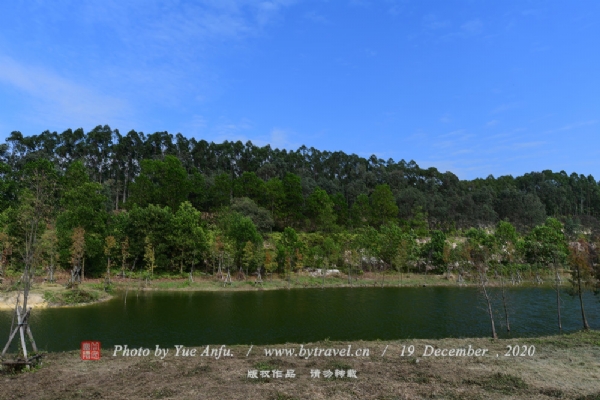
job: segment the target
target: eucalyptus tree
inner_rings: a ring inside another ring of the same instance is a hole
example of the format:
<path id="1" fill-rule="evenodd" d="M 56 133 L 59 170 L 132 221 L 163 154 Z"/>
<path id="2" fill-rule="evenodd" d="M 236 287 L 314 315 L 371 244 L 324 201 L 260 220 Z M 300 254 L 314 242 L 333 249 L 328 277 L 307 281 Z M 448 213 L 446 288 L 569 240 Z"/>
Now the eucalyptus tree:
<path id="1" fill-rule="evenodd" d="M 78 161 L 70 165 L 62 179 L 62 195 L 60 201 L 61 210 L 57 217 L 56 225 L 61 251 L 60 259 L 64 261 L 69 260 L 68 248 L 75 228 L 80 227 L 85 230 L 85 238 L 86 258 L 92 261 L 92 270 L 102 270 L 101 265 L 106 225 L 108 217 L 107 209 L 107 199 L 102 192 L 102 185 L 91 181 L 82 162 Z M 85 278 L 85 257 L 82 262 L 82 278 Z"/>
<path id="2" fill-rule="evenodd" d="M 142 207 L 152 204 L 163 206 L 169 206 L 171 210 L 177 210 L 179 206 L 182 202 L 187 200 L 192 189 L 190 180 L 187 172 L 182 165 L 180 160 L 171 155 L 167 155 L 162 159 L 153 160 L 147 159 L 142 161 L 140 174 L 130 186 L 130 204 L 136 204 Z"/>
<path id="3" fill-rule="evenodd" d="M 266 183 L 253 172 L 247 172 L 247 171 L 233 181 L 233 193 L 234 197 L 246 197 L 251 199 L 257 203 L 263 203 L 265 199 Z"/>
<path id="4" fill-rule="evenodd" d="M 386 263 L 390 265 L 393 270 L 395 265 L 399 270 L 400 266 L 397 264 L 400 259 L 399 254 L 402 250 L 400 244 L 402 241 L 404 234 L 402 230 L 396 223 L 389 222 L 381 226 L 380 231 L 380 240 L 381 246 L 380 251 L 381 259 Z M 382 287 L 384 278 L 382 273 Z"/>
<path id="5" fill-rule="evenodd" d="M 349 216 L 350 218 L 349 212 L 348 203 L 346 199 L 343 194 L 339 192 L 329 196 L 333 204 L 333 211 L 335 214 L 335 220 L 337 224 L 342 227 L 348 227 L 349 223 Z"/>
<path id="6" fill-rule="evenodd" d="M 165 269 L 169 266 L 174 266 L 174 262 L 176 254 L 172 241 L 165 239 L 173 236 L 173 221 L 174 215 L 170 208 L 151 204 L 146 207 L 140 207 L 136 205 L 128 212 L 128 216 L 124 217 L 121 241 L 126 237 L 128 238 L 130 255 L 134 258 L 134 262 L 138 259 L 147 262 L 146 256 L 148 244 L 150 244 L 153 256 L 154 265 L 151 270 L 154 271 L 154 267 L 161 269 Z"/>
<path id="7" fill-rule="evenodd" d="M 101 184 L 106 178 L 112 156 L 113 140 L 113 132 L 107 124 L 103 126 L 99 125 L 86 134 L 84 141 L 85 154 L 86 163 L 92 173 L 92 180 Z"/>
<path id="8" fill-rule="evenodd" d="M 25 156 L 27 151 L 26 147 L 23 143 L 23 134 L 19 131 L 12 131 L 6 139 L 6 148 L 4 156 L 8 164 L 15 170 L 22 167 L 21 162 L 25 160 Z"/>
<path id="9" fill-rule="evenodd" d="M 425 243 L 423 247 L 421 248 L 422 256 L 426 261 L 427 259 L 427 264 L 432 265 L 435 269 L 439 271 L 443 271 L 447 264 L 444 258 L 444 249 L 446 245 L 446 237 L 445 233 L 439 230 L 435 230 L 431 232 L 431 238 L 429 242 Z M 427 268 L 425 272 L 427 273 Z"/>
<path id="10" fill-rule="evenodd" d="M 173 142 L 173 135 L 165 131 L 161 132 L 156 132 L 147 136 L 145 143 L 145 157 L 147 157 L 156 160 L 164 160 L 167 155 L 172 155 L 176 154 L 176 147 Z"/>
<path id="11" fill-rule="evenodd" d="M 4 162 L 0 162 L 0 213 L 9 207 L 9 206 L 17 204 L 18 188 L 18 177 L 17 179 L 18 172 L 12 169 L 10 165 Z"/>
<path id="12" fill-rule="evenodd" d="M 233 199 L 233 182 L 230 175 L 226 173 L 221 173 L 217 175 L 212 177 L 211 176 L 212 183 L 209 190 L 209 203 L 211 209 L 217 209 L 225 206 L 229 206 Z"/>
<path id="13" fill-rule="evenodd" d="M 85 134 L 82 128 L 74 130 L 68 129 L 58 136 L 58 142 L 56 148 L 56 153 L 55 155 L 59 168 L 65 171 L 69 164 L 77 160 L 83 160 L 85 153 Z"/>
<path id="14" fill-rule="evenodd" d="M 399 210 L 391 190 L 387 184 L 380 185 L 377 185 L 370 198 L 371 206 L 371 223 L 376 226 L 384 224 L 388 222 L 393 222 L 397 221 L 398 214 Z"/>
<path id="15" fill-rule="evenodd" d="M 174 154 L 181 162 L 186 171 L 190 173 L 196 169 L 193 162 L 191 151 L 194 145 L 195 140 L 193 137 L 191 140 L 184 137 L 181 133 L 177 133 L 175 137 L 176 137 L 176 141 L 174 146 L 175 154 Z"/>
<path id="16" fill-rule="evenodd" d="M 359 228 L 367 226 L 370 218 L 372 214 L 372 210 L 370 202 L 368 197 L 365 193 L 361 193 L 363 194 L 358 195 L 351 208 L 352 224 L 355 227 Z"/>
<path id="17" fill-rule="evenodd" d="M 283 257 L 284 268 L 288 282 L 288 288 L 290 287 L 291 281 L 291 273 L 299 260 L 300 251 L 302 244 L 296 231 L 290 227 L 286 227 L 281 237 L 278 248 L 279 258 Z"/>
<path id="18" fill-rule="evenodd" d="M 469 251 L 468 256 L 473 265 L 475 274 L 476 272 L 478 286 L 485 302 L 486 311 L 490 320 L 492 338 L 497 339 L 497 334 L 495 324 L 492 298 L 490 293 L 487 288 L 489 282 L 487 274 L 489 270 L 490 253 L 491 247 L 490 242 L 490 238 L 484 231 L 474 232 L 474 229 L 468 237 L 468 245 Z"/>
<path id="19" fill-rule="evenodd" d="M 225 234 L 231 241 L 233 245 L 233 259 L 234 263 L 238 268 L 243 275 L 242 265 L 243 266 L 242 260 L 244 252 L 244 248 L 249 240 L 257 246 L 262 243 L 262 238 L 251 219 L 235 212 L 230 212 L 228 213 L 224 213 L 221 217 L 220 224 Z"/>
<path id="20" fill-rule="evenodd" d="M 417 260 L 418 256 L 418 247 L 414 233 L 411 231 L 407 232 L 403 232 L 397 245 L 398 249 L 395 255 L 395 263 L 399 272 L 399 285 L 402 286 L 403 272 L 405 266 L 407 273 L 409 270 L 409 265 Z"/>
<path id="21" fill-rule="evenodd" d="M 207 249 L 207 244 L 204 230 L 201 226 L 201 216 L 199 211 L 192 207 L 191 203 L 186 201 L 181 204 L 179 208 L 175 213 L 172 220 L 173 228 L 168 238 L 173 248 L 177 249 L 178 254 L 175 259 L 179 262 L 180 269 L 180 274 L 183 274 L 183 267 L 185 263 L 194 262 L 195 258 L 198 254 L 203 254 Z"/>
<path id="22" fill-rule="evenodd" d="M 276 221 L 283 221 L 284 217 L 283 208 L 284 210 L 285 193 L 283 183 L 278 177 L 274 177 L 267 181 L 265 187 L 265 195 L 264 206 L 271 211 L 271 214 Z"/>
<path id="23" fill-rule="evenodd" d="M 512 271 L 517 251 L 517 244 L 518 236 L 515 228 L 509 221 L 501 221 L 497 224 L 494 236 L 494 247 L 497 258 L 498 266 L 498 274 L 500 278 L 502 302 L 504 311 L 507 331 L 510 332 L 510 323 L 507 302 L 507 294 L 505 288 L 505 284 L 504 277 L 506 272 Z"/>
<path id="24" fill-rule="evenodd" d="M 356 240 L 357 249 L 361 255 L 361 268 L 363 268 L 364 261 L 367 261 L 369 266 L 369 271 L 371 271 L 373 267 L 373 260 L 379 266 L 380 262 L 381 242 L 380 236 L 377 230 L 370 226 L 358 229 Z"/>
<path id="25" fill-rule="evenodd" d="M 306 213 L 312 222 L 311 230 L 321 230 L 327 232 L 331 231 L 335 223 L 336 216 L 333 209 L 334 204 L 326 191 L 318 187 L 309 195 L 307 200 Z"/>
<path id="26" fill-rule="evenodd" d="M 144 151 L 144 144 L 145 138 L 143 133 L 139 133 L 134 130 L 130 130 L 125 136 L 118 138 L 117 144 L 114 147 L 114 158 L 116 163 L 115 167 L 118 168 L 123 180 L 122 187 L 122 194 L 121 203 L 126 203 L 129 191 L 129 185 L 139 173 L 141 161 L 143 159 Z"/>
<path id="27" fill-rule="evenodd" d="M 538 197 L 533 193 L 527 193 L 513 189 L 507 189 L 498 193 L 495 203 L 494 208 L 498 215 L 499 219 L 514 221 L 515 225 L 521 232 L 539 225 L 543 223 L 546 217 L 546 212 L 544 206 Z"/>
<path id="28" fill-rule="evenodd" d="M 283 212 L 287 226 L 296 226 L 303 217 L 304 202 L 304 198 L 302 194 L 302 185 L 300 176 L 287 172 L 282 181 L 284 195 L 283 202 Z"/>
<path id="29" fill-rule="evenodd" d="M 524 239 L 524 250 L 526 259 L 535 265 L 542 265 L 548 268 L 552 267 L 554 271 L 557 312 L 558 326 L 561 331 L 562 327 L 560 308 L 561 310 L 560 289 L 561 281 L 559 267 L 565 260 L 568 253 L 568 249 L 562 225 L 559 221 L 553 218 L 548 218 L 544 224 L 535 227 Z"/>

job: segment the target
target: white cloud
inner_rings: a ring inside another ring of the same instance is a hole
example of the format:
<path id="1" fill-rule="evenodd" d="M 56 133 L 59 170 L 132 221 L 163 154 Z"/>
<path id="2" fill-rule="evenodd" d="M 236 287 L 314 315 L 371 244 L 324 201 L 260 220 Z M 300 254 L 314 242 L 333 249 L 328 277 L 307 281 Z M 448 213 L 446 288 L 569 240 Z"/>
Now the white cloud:
<path id="1" fill-rule="evenodd" d="M 268 144 L 270 144 L 272 148 L 287 149 L 297 149 L 302 145 L 292 140 L 292 136 L 295 134 L 291 131 L 278 128 L 273 128 L 270 133 L 269 141 Z"/>
<path id="2" fill-rule="evenodd" d="M 449 33 L 442 36 L 441 37 L 442 40 L 450 40 L 458 38 L 464 39 L 467 38 L 475 37 L 483 32 L 484 25 L 482 21 L 478 18 L 466 22 L 460 26 L 460 30 Z"/>
<path id="3" fill-rule="evenodd" d="M 466 33 L 470 35 L 473 35 L 481 33 L 483 29 L 483 24 L 481 20 L 479 19 L 476 19 L 468 21 L 461 26 L 461 30 Z"/>
<path id="4" fill-rule="evenodd" d="M 423 22 L 422 22 L 424 27 L 431 30 L 435 30 L 445 28 L 449 26 L 450 22 L 446 20 L 442 20 L 434 14 L 429 14 L 423 17 Z"/>
<path id="5" fill-rule="evenodd" d="M 455 137 L 456 137 L 465 133 L 465 131 L 464 129 L 460 129 L 458 130 L 452 131 L 448 133 L 437 136 L 440 138 Z"/>
<path id="6" fill-rule="evenodd" d="M 518 108 L 521 104 L 518 102 L 511 102 L 513 103 L 508 103 L 502 104 L 493 109 L 491 112 L 492 115 L 497 114 L 499 114 L 512 109 Z"/>
<path id="7" fill-rule="evenodd" d="M 9 57 L 0 56 L 0 82 L 19 90 L 31 99 L 32 108 L 26 117 L 37 123 L 57 129 L 83 126 L 91 128 L 99 124 L 131 124 L 131 109 L 128 102 L 120 98 L 105 94 L 95 88 L 83 85 L 68 79 L 50 70 L 20 63 Z"/>
<path id="8" fill-rule="evenodd" d="M 514 143 L 513 147 L 517 149 L 531 148 L 535 147 L 539 147 L 547 143 L 543 141 L 535 141 L 533 142 L 528 142 Z"/>
<path id="9" fill-rule="evenodd" d="M 451 116 L 449 113 L 446 113 L 440 118 L 440 122 L 444 123 L 448 123 L 452 121 Z"/>
<path id="10" fill-rule="evenodd" d="M 581 127 L 594 125 L 598 123 L 598 120 L 589 120 L 587 121 L 582 121 L 566 125 L 559 128 L 554 129 L 543 132 L 546 134 L 550 134 L 558 132 L 568 131 L 579 128 Z"/>
<path id="11" fill-rule="evenodd" d="M 330 23 L 330 22 L 327 18 L 320 14 L 314 11 L 311 11 L 304 14 L 304 18 L 318 24 L 326 24 Z"/>
<path id="12" fill-rule="evenodd" d="M 249 140 L 246 134 L 242 132 L 247 131 L 252 128 L 252 123 L 248 118 L 243 118 L 237 122 L 222 122 L 216 125 L 212 130 L 214 132 L 213 137 L 214 135 L 213 141 L 217 142 L 222 142 L 226 140 L 231 141 L 239 141 L 245 142 Z"/>
<path id="13" fill-rule="evenodd" d="M 76 40 L 56 40 L 54 35 L 39 39 L 40 58 L 35 61 L 41 68 L 22 60 L 28 59 L 19 48 L 5 45 L 9 52 L 0 53 L 0 84 L 4 83 L 24 94 L 32 105 L 31 112 L 20 112 L 14 119 L 45 126 L 87 126 L 107 123 L 139 129 L 140 125 L 160 125 L 164 123 L 157 109 L 187 114 L 189 120 L 198 104 L 209 102 L 229 88 L 214 60 L 232 47 L 223 44 L 234 43 L 242 48 L 248 38 L 254 38 L 264 34 L 267 26 L 278 21 L 284 9 L 294 4 L 296 0 L 202 0 L 191 2 L 182 2 L 178 0 L 93 0 L 69 3 L 63 0 L 54 2 L 31 2 L 23 5 L 28 20 L 22 22 L 29 24 L 34 32 L 50 32 L 56 35 L 57 27 L 66 26 L 78 35 Z M 197 119 L 180 125 L 196 133 L 206 130 Z M 136 126 L 129 121 L 132 114 L 148 116 Z M 49 46 L 62 57 L 47 56 L 44 52 Z M 48 58 L 64 59 L 54 68 Z M 12 58 L 2 56 L 9 53 Z"/>

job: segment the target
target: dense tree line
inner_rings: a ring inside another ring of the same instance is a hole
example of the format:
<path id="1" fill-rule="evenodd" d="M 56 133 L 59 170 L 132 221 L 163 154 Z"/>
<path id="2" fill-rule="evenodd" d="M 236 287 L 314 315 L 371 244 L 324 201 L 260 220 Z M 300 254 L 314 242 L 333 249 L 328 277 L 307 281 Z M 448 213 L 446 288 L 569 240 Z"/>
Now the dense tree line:
<path id="1" fill-rule="evenodd" d="M 449 248 L 448 238 L 460 229 L 472 242 L 504 222 L 512 226 L 520 239 L 510 242 L 520 249 L 517 258 L 531 267 L 541 255 L 527 258 L 523 242 L 551 217 L 564 224 L 567 236 L 596 229 L 600 206 L 598 183 L 590 176 L 543 171 L 514 178 L 510 176 L 462 181 L 450 172 L 441 173 L 434 168 L 422 169 L 414 162 L 384 160 L 302 147 L 293 152 L 237 142 L 211 143 L 162 132 L 146 135 L 133 131 L 123 135 L 107 126 L 99 126 L 86 134 L 81 129 L 26 137 L 14 131 L 0 148 L 0 238 L 3 248 L 0 270 L 21 263 L 20 250 L 33 212 L 42 223 L 37 231 L 36 259 L 52 272 L 57 265 L 78 274 L 100 274 L 111 269 L 183 272 L 195 267 L 222 273 L 229 267 L 242 271 L 268 270 L 290 274 L 300 266 L 342 265 L 349 271 L 410 268 L 425 271 L 432 266 L 441 272 L 473 260 L 462 244 Z M 541 261 L 546 267 L 552 263 L 546 258 Z"/>
<path id="2" fill-rule="evenodd" d="M 450 172 L 442 173 L 433 168 L 422 169 L 414 162 L 383 160 L 373 156 L 367 159 L 351 154 L 323 151 L 302 146 L 296 152 L 255 146 L 250 142 L 226 142 L 217 144 L 162 132 L 147 135 L 133 130 L 123 135 L 107 126 L 99 126 L 86 134 L 82 129 L 60 133 L 46 131 L 39 135 L 25 137 L 20 132 L 12 132 L 0 149 L 2 183 L 0 205 L 3 209 L 15 202 L 17 186 L 12 177 L 29 162 L 38 159 L 47 159 L 55 166 L 57 173 L 64 175 L 70 165 L 77 161 L 83 163 L 91 183 L 102 185 L 102 193 L 109 201 L 108 211 L 150 204 L 167 205 L 174 211 L 182 201 L 188 200 L 197 210 L 210 211 L 232 204 L 234 198 L 248 197 L 261 207 L 271 211 L 276 231 L 290 225 L 304 230 L 331 225 L 353 228 L 368 225 L 378 226 L 389 218 L 406 220 L 422 217 L 430 229 L 457 229 L 475 226 L 491 226 L 502 220 L 509 220 L 522 232 L 543 222 L 547 216 L 559 218 L 573 231 L 580 225 L 597 230 L 600 213 L 600 192 L 598 182 L 591 176 L 546 171 L 529 173 L 519 177 L 506 176 L 462 181 Z"/>

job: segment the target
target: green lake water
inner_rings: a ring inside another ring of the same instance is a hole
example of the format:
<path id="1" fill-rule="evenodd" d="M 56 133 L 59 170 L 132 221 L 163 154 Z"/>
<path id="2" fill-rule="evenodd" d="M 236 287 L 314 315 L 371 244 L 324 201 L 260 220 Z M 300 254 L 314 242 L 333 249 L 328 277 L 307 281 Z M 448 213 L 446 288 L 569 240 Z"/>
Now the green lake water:
<path id="1" fill-rule="evenodd" d="M 291 342 L 300 343 L 329 339 L 338 341 L 415 338 L 480 337 L 490 336 L 490 326 L 481 297 L 475 288 L 438 287 L 416 288 L 341 288 L 230 292 L 139 292 L 129 292 L 126 303 L 123 293 L 109 301 L 84 307 L 56 308 L 33 310 L 30 323 L 39 348 L 50 351 L 77 350 L 82 340 L 99 340 L 104 348 L 122 344 L 137 347 L 171 346 L 175 345 L 198 346 L 209 344 L 252 344 L 259 345 Z M 537 336 L 557 333 L 555 292 L 549 288 L 533 288 L 517 287 L 508 290 L 512 337 Z M 563 330 L 571 332 L 582 328 L 578 299 L 562 293 Z M 593 329 L 600 329 L 600 303 L 598 298 L 588 293 L 585 298 L 588 321 Z M 3 311 L 0 315 L 0 342 L 6 343 L 11 323 L 12 313 Z M 501 337 L 507 337 L 501 305 L 497 304 L 496 328 Z"/>

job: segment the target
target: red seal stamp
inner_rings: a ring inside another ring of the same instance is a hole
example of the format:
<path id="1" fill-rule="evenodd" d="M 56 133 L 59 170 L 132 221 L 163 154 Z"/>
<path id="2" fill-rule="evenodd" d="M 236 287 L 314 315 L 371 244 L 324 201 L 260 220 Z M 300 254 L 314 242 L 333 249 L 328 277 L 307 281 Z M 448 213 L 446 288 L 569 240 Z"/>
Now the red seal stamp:
<path id="1" fill-rule="evenodd" d="M 101 344 L 99 341 L 82 341 L 81 344 L 81 360 L 99 360 L 101 356 L 100 352 Z"/>

